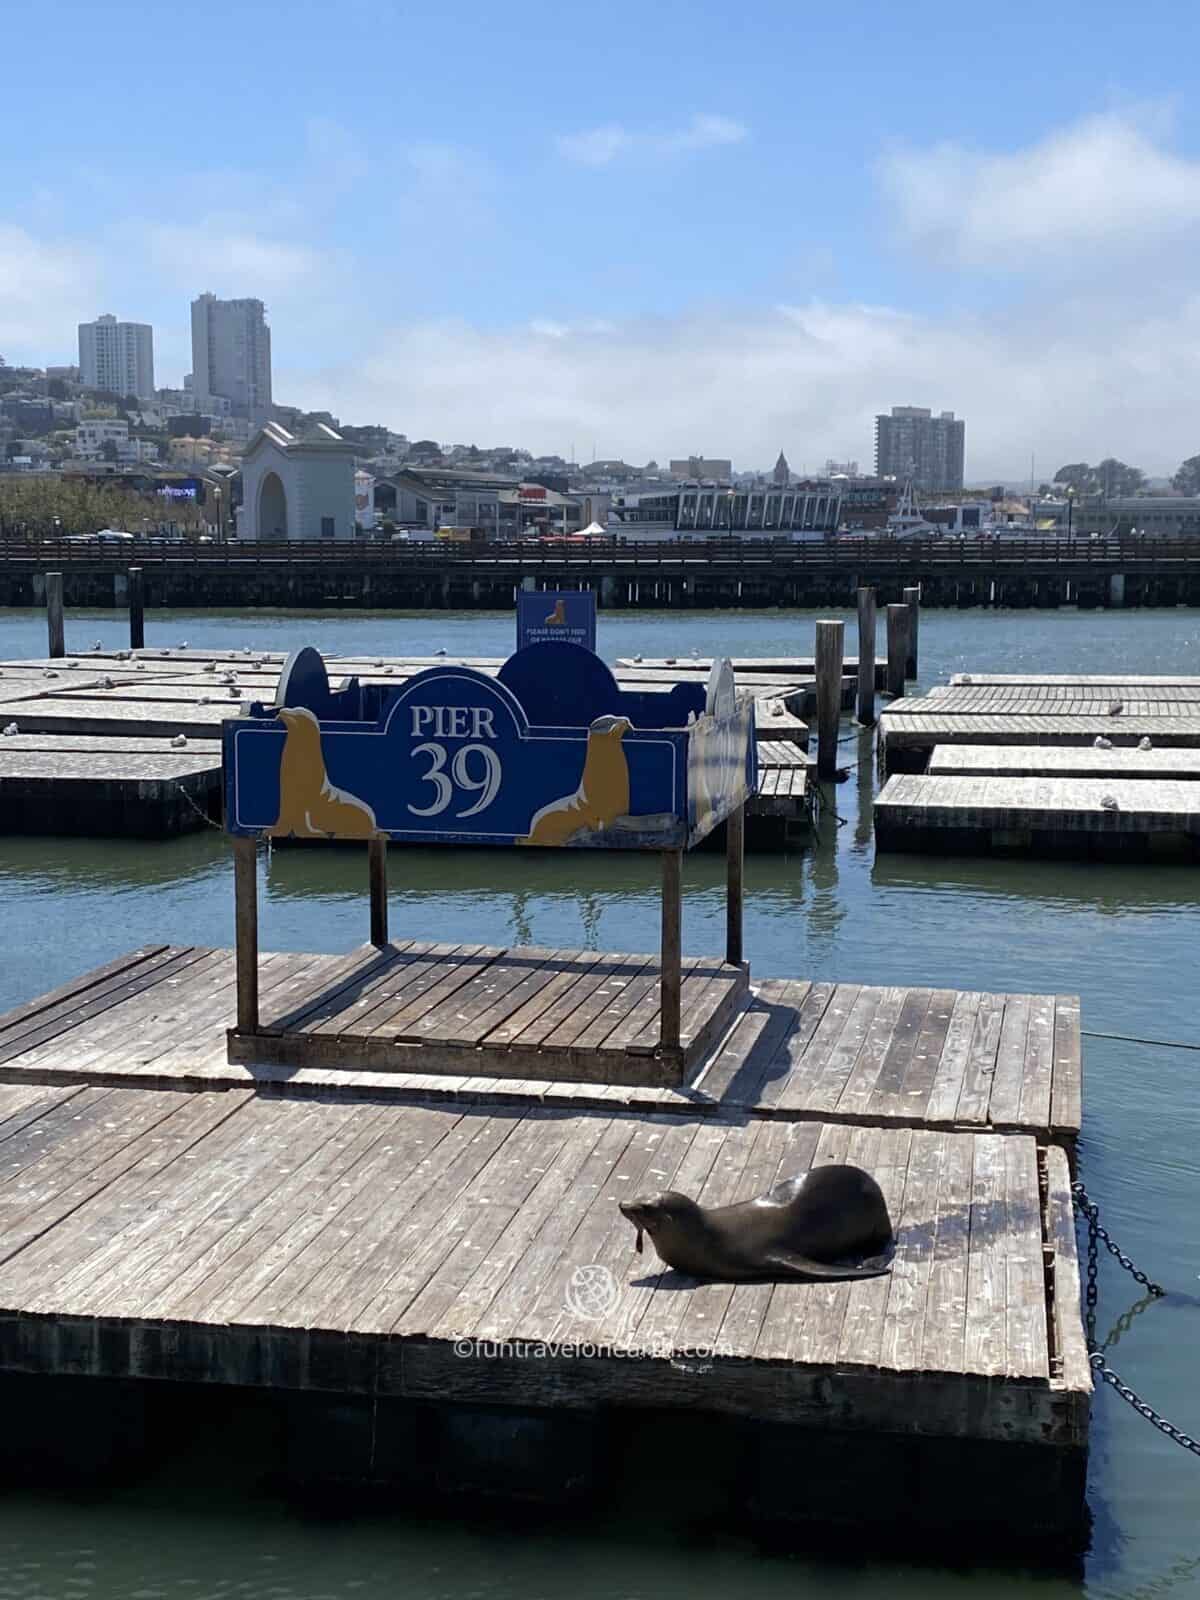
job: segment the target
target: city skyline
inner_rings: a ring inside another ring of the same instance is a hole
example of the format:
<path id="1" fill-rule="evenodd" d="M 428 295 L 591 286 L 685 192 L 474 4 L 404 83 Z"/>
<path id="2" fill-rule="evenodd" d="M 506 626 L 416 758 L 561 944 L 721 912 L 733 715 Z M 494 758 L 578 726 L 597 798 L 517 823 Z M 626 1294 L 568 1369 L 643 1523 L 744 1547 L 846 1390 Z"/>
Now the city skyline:
<path id="1" fill-rule="evenodd" d="M 370 36 L 373 55 L 453 60 L 455 81 L 471 89 L 448 102 L 438 74 L 411 76 L 400 116 L 387 85 L 363 73 L 330 114 L 291 108 L 331 105 L 329 16 L 298 9 L 283 35 L 270 14 L 216 4 L 211 31 L 240 45 L 208 83 L 204 129 L 167 119 L 138 144 L 88 110 L 87 63 L 116 26 L 134 76 L 190 45 L 184 20 L 164 13 L 150 30 L 119 0 L 102 14 L 71 6 L 76 49 L 64 58 L 49 20 L 29 21 L 11 114 L 40 128 L 26 162 L 0 176 L 0 350 L 10 361 L 67 362 L 75 325 L 109 306 L 154 326 L 159 383 L 178 384 L 191 365 L 187 304 L 201 291 L 265 301 L 274 341 L 276 394 L 292 403 L 445 439 L 512 440 L 539 452 L 606 456 L 727 455 L 768 468 L 782 444 L 793 462 L 870 455 L 874 415 L 898 401 L 950 408 L 969 420 L 968 479 L 1024 479 L 1032 451 L 1045 465 L 1116 454 L 1160 475 L 1197 450 L 1191 415 L 1200 327 L 1188 266 L 1200 218 L 1200 118 L 1178 68 L 1199 25 L 1173 8 L 1064 5 L 1052 14 L 1021 3 L 986 21 L 964 8 L 927 2 L 914 17 L 874 6 L 831 18 L 768 2 L 737 18 L 706 2 L 681 14 L 616 5 L 603 36 L 550 6 L 526 3 L 500 18 L 455 4 L 401 15 L 377 0 L 351 0 L 339 15 L 347 40 Z M 288 86 L 268 124 L 258 115 L 261 61 Z M 932 87 L 919 125 L 898 85 L 913 73 Z M 512 92 L 534 80 L 570 90 L 545 96 Z M 795 96 L 801 62 L 822 63 Z M 45 83 L 56 84 L 55 113 L 46 118 Z M 982 119 L 990 95 L 1006 114 Z"/>

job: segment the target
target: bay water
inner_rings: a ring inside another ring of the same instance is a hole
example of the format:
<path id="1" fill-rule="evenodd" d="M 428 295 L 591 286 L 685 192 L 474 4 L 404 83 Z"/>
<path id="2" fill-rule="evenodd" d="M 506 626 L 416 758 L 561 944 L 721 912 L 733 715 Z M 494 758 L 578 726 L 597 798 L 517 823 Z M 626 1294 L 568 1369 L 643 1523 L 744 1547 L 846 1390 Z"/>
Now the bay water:
<path id="1" fill-rule="evenodd" d="M 1081 1174 L 1121 1246 L 1172 1294 L 1119 1327 L 1109 1357 L 1125 1379 L 1188 1432 L 1200 1435 L 1200 1053 L 1200 997 L 1200 870 L 1190 866 L 875 856 L 869 818 L 876 780 L 872 740 L 845 724 L 848 780 L 832 790 L 811 850 L 747 857 L 745 944 L 753 975 L 974 989 L 1080 993 L 1085 1030 L 1170 1043 L 1085 1038 Z M 209 1597 L 532 1600 L 561 1595 L 639 1600 L 736 1591 L 744 1599 L 919 1596 L 1200 1596 L 1200 1464 L 1104 1388 L 1094 1398 L 1089 1493 L 1094 1530 L 1082 1577 L 892 1562 L 850 1552 L 845 1561 L 769 1557 L 739 1541 L 661 1522 L 650 1505 L 585 1528 L 406 1519 L 402 1508 L 325 1522 L 309 1519 L 246 1475 L 231 1449 L 166 1462 L 152 1481 L 81 1502 L 35 1492 L 0 1497 L 0 1600 Z M 33 996 L 142 942 L 233 943 L 232 869 L 224 836 L 208 828 L 179 841 L 155 842 L 14 838 L 0 840 L 0 1010 Z M 392 936 L 652 951 L 658 935 L 657 862 L 633 856 L 403 849 L 391 861 Z M 923 612 L 920 683 L 945 682 L 952 671 L 1200 674 L 1200 612 Z M 286 650 L 304 642 L 341 654 L 505 656 L 513 646 L 512 614 L 148 613 L 148 645 Z M 366 939 L 366 864 L 355 851 L 279 851 L 262 867 L 261 948 L 347 950 Z M 601 656 L 812 655 L 815 613 L 601 614 Z M 723 945 L 723 857 L 698 853 L 684 861 L 684 951 L 716 953 Z M 68 650 L 127 644 L 123 614 L 67 612 Z M 0 611 L 0 661 L 46 653 L 44 616 Z M 1139 1300 L 1137 1286 L 1108 1258 L 1100 1263 L 1100 1334 Z"/>

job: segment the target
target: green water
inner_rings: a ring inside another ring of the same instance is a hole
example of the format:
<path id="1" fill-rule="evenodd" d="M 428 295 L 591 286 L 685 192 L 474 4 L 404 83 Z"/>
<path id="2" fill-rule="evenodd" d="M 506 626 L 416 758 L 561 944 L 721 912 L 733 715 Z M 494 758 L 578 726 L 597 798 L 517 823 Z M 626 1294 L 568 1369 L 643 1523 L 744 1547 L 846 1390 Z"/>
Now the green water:
<path id="1" fill-rule="evenodd" d="M 234 1596 L 281 1600 L 446 1596 L 525 1600 L 564 1594 L 637 1600 L 700 1593 L 774 1597 L 1065 1594 L 1079 1590 L 1063 1577 L 774 1558 L 696 1531 L 657 1527 L 652 1506 L 592 1528 L 521 1530 L 380 1516 L 317 1524 L 243 1480 L 217 1450 L 214 1463 L 170 1462 L 153 1482 L 84 1506 L 37 1495 L 0 1500 L 0 1598 Z M 964 988 L 1080 992 L 1085 1028 L 1198 1043 L 1196 868 L 874 857 L 869 825 L 874 763 L 864 740 L 810 853 L 747 859 L 746 948 L 756 974 Z M 1200 1306 L 1182 1297 L 1200 1292 L 1197 1053 L 1087 1039 L 1081 1172 L 1117 1238 L 1144 1268 L 1182 1296 L 1153 1304 L 1123 1334 L 1111 1357 L 1124 1377 L 1184 1428 L 1200 1434 Z M 232 875 L 221 835 L 207 832 L 168 844 L 7 839 L 0 845 L 1 1009 L 144 941 L 232 942 Z M 400 851 L 392 867 L 392 935 L 651 951 L 658 933 L 656 865 L 637 858 Z M 1200 1595 L 1200 1460 L 1170 1443 L 1106 1389 L 1094 1401 L 1089 1497 L 1095 1523 L 1082 1591 L 1089 1596 Z M 921 621 L 921 679 L 929 685 L 956 671 L 1200 672 L 1200 612 L 929 613 Z M 512 645 L 509 615 L 214 616 L 150 614 L 148 644 L 279 648 L 307 641 L 341 653 L 503 655 Z M 262 947 L 346 950 L 366 937 L 365 868 L 357 853 L 278 852 L 263 870 Z M 811 654 L 813 615 L 772 613 L 603 617 L 602 655 Z M 722 861 L 700 854 L 686 861 L 684 941 L 689 953 L 719 951 L 723 936 Z M 32 613 L 0 613 L 0 660 L 45 653 L 44 619 Z M 125 644 L 120 613 L 68 614 L 68 647 Z M 1136 1286 L 1106 1261 L 1101 1266 L 1101 1332 L 1136 1300 Z"/>

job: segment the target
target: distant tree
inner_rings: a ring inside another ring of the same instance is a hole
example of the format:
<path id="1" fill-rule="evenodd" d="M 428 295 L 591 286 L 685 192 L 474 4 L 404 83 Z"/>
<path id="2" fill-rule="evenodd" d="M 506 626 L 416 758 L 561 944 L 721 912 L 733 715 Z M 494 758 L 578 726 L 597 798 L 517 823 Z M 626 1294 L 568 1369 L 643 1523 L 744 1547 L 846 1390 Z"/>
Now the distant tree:
<path id="1" fill-rule="evenodd" d="M 1171 480 L 1172 487 L 1182 494 L 1189 495 L 1200 495 L 1200 454 L 1183 461 Z"/>
<path id="2" fill-rule="evenodd" d="M 1107 498 L 1118 498 L 1136 495 L 1145 485 L 1145 475 L 1141 470 L 1130 466 L 1114 458 L 1105 458 L 1095 469 L 1100 489 Z"/>
<path id="3" fill-rule="evenodd" d="M 1095 493 L 1098 487 L 1096 471 L 1087 462 L 1078 462 L 1065 465 L 1055 473 L 1054 484 L 1074 489 L 1077 494 Z"/>

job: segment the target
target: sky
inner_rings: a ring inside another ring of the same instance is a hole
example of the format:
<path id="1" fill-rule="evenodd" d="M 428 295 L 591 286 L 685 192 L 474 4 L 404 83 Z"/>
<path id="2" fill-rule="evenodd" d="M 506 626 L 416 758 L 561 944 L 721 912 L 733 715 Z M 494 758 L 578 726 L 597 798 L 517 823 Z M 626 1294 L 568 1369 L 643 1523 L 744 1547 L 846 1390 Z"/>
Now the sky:
<path id="1" fill-rule="evenodd" d="M 1044 4 L 778 0 L 491 4 L 210 0 L 204 7 L 44 2 L 8 31 L 3 81 L 9 159 L 0 165 L 0 352 L 10 363 L 57 364 L 77 360 L 76 324 L 104 312 L 154 324 L 156 382 L 177 386 L 190 366 L 189 301 L 202 291 L 264 299 L 272 331 L 275 400 L 450 443 L 506 444 L 577 457 L 732 456 L 738 468 L 769 467 L 782 447 L 794 470 L 820 470 L 828 457 L 873 465 L 873 415 L 899 403 L 965 416 L 968 478 L 978 482 L 1050 477 L 1064 462 L 1118 456 L 1158 476 L 1200 450 L 1200 11 L 1183 0 Z"/>

